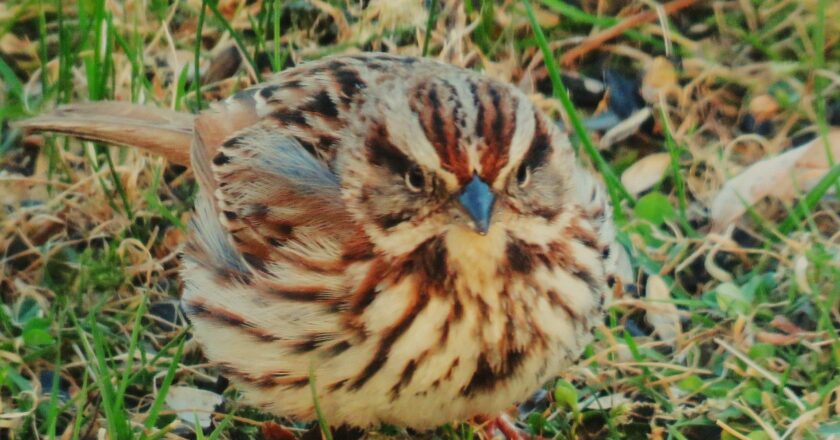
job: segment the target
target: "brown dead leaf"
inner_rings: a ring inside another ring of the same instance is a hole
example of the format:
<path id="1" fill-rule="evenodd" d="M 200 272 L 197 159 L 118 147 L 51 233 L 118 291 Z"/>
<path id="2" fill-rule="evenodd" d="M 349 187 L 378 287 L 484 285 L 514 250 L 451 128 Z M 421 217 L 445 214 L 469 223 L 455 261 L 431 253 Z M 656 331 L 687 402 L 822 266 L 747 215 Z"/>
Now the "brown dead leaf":
<path id="1" fill-rule="evenodd" d="M 637 195 L 652 187 L 662 179 L 670 164 L 670 153 L 654 153 L 639 160 L 625 170 L 621 177 L 621 182 L 631 194 Z"/>
<path id="2" fill-rule="evenodd" d="M 239 68 L 242 60 L 241 54 L 234 44 L 230 44 L 225 47 L 217 50 L 216 54 L 211 60 L 201 79 L 203 84 L 208 84 L 217 82 L 228 78 L 234 75 Z"/>
<path id="3" fill-rule="evenodd" d="M 772 327 L 790 335 L 796 335 L 800 334 L 804 332 L 804 330 L 792 322 L 785 316 L 777 315 L 773 319 L 770 323 Z"/>
<path id="4" fill-rule="evenodd" d="M 756 339 L 760 342 L 778 346 L 792 345 L 798 343 L 799 338 L 795 336 L 769 332 L 763 331 L 759 331 L 756 335 Z"/>
<path id="5" fill-rule="evenodd" d="M 762 160 L 752 165 L 726 183 L 711 202 L 712 231 L 721 232 L 729 225 L 738 220 L 746 210 L 746 206 L 751 206 L 768 195 L 784 200 L 792 200 L 799 191 L 811 189 L 828 171 L 829 165 L 822 139 L 818 137 L 807 144 L 792 149 L 775 157 Z M 840 128 L 833 128 L 828 135 L 828 142 L 835 158 L 840 157 Z"/>
<path id="6" fill-rule="evenodd" d="M 271 421 L 266 421 L 260 426 L 263 440 L 295 440 L 296 438 L 292 432 L 281 425 Z"/>
<path id="7" fill-rule="evenodd" d="M 750 113 L 754 116 L 756 122 L 762 122 L 770 119 L 777 115 L 780 110 L 780 107 L 777 101 L 769 95 L 764 94 L 757 96 L 750 101 L 749 108 Z"/>

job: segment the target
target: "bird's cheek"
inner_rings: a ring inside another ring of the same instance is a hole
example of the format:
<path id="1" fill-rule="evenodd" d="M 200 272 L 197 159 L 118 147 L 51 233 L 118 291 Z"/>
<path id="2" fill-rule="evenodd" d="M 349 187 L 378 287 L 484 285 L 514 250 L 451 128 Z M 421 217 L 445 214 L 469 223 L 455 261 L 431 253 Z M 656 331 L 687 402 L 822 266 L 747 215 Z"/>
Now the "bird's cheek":
<path id="1" fill-rule="evenodd" d="M 504 193 L 498 198 L 493 215 L 497 222 L 504 224 L 506 224 L 525 212 L 526 212 L 526 206 L 522 199 Z"/>
<path id="2" fill-rule="evenodd" d="M 449 228 L 456 227 L 461 228 L 459 227 L 469 228 L 471 224 L 471 220 L 456 202 L 451 202 L 445 211 L 446 223 Z"/>

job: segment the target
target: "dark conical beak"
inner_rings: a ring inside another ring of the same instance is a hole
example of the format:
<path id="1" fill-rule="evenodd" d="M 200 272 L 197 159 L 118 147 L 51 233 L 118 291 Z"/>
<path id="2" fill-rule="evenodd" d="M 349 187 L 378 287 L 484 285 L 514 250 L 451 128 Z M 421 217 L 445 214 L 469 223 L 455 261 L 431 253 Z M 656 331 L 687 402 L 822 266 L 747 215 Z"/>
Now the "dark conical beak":
<path id="1" fill-rule="evenodd" d="M 472 179 L 464 188 L 458 200 L 473 221 L 475 226 L 475 230 L 483 235 L 488 231 L 493 205 L 495 201 L 495 196 L 488 185 L 475 174 Z"/>

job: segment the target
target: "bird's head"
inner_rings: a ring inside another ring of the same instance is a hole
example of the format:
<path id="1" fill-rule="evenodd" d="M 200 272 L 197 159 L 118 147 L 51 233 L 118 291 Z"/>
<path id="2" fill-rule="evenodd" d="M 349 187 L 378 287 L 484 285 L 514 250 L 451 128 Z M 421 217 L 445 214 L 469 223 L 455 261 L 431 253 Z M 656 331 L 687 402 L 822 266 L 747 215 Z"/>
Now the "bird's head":
<path id="1" fill-rule="evenodd" d="M 504 241 L 508 235 L 550 228 L 570 202 L 574 156 L 566 138 L 516 88 L 468 72 L 454 71 L 450 76 L 401 78 L 377 86 L 377 93 L 362 104 L 361 115 L 368 115 L 351 123 L 350 129 L 355 137 L 354 147 L 344 150 L 338 161 L 345 201 L 350 211 L 364 227 L 376 247 L 392 255 L 405 254 L 433 237 L 457 237 L 480 244 L 482 240 Z"/>

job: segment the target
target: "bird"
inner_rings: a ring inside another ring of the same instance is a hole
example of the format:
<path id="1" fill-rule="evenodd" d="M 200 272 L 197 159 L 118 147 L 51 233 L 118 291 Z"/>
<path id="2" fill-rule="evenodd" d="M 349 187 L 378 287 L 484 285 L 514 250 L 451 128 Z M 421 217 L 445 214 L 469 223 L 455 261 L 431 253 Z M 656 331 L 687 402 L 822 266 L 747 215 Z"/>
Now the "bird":
<path id="1" fill-rule="evenodd" d="M 364 428 L 387 424 L 424 431 L 451 422 L 498 415 L 571 367 L 590 342 L 616 287 L 616 263 L 620 251 L 608 197 L 600 181 L 576 159 L 568 137 L 517 88 L 477 72 L 429 59 L 380 52 L 331 56 L 286 69 L 267 81 L 243 90 L 196 115 L 123 102 L 95 102 L 66 105 L 16 125 L 27 130 L 57 132 L 85 139 L 141 148 L 193 169 L 199 189 L 179 272 L 184 286 L 181 301 L 205 356 L 242 392 L 245 403 L 271 413 L 301 421 L 316 419 L 316 403 L 328 423 Z"/>

